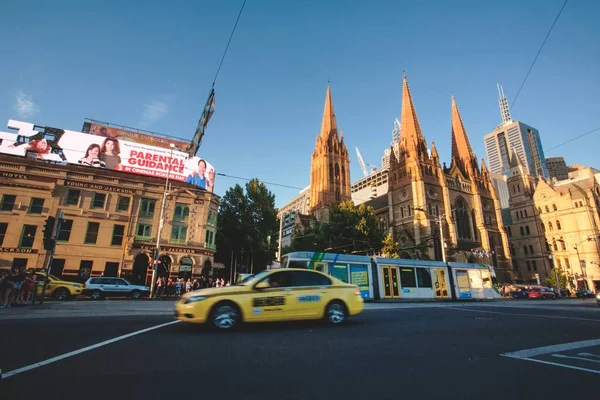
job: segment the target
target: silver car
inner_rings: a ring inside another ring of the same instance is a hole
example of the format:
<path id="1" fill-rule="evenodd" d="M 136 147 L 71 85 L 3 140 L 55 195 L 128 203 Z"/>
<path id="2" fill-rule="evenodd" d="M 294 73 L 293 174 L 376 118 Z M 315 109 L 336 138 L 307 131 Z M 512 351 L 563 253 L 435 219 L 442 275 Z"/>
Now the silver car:
<path id="1" fill-rule="evenodd" d="M 82 294 L 89 296 L 94 300 L 98 300 L 108 297 L 130 297 L 134 299 L 140 299 L 149 295 L 150 288 L 146 286 L 134 285 L 122 278 L 114 277 L 95 277 L 87 280 L 84 288 Z"/>

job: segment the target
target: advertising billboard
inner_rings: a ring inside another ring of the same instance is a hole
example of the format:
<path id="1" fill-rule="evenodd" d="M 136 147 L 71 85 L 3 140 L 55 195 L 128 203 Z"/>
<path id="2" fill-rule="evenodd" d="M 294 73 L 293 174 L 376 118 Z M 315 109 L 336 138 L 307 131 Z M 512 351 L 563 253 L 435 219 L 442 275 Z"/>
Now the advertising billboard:
<path id="1" fill-rule="evenodd" d="M 112 137 L 97 136 L 80 132 L 40 126 L 25 122 L 10 120 L 8 126 L 17 133 L 0 132 L 0 153 L 31 157 L 42 160 L 81 165 L 93 168 L 110 169 L 127 173 L 162 178 L 166 178 L 168 173 L 170 179 L 192 184 L 199 188 L 213 192 L 216 172 L 212 165 L 200 157 L 190 157 L 186 152 Z"/>
<path id="2" fill-rule="evenodd" d="M 146 133 L 136 132 L 132 130 L 127 130 L 123 128 L 95 122 L 85 122 L 82 131 L 84 133 L 88 133 L 95 136 L 115 138 L 121 141 L 127 141 L 170 149 L 170 144 L 174 144 L 182 151 L 187 151 L 191 145 L 191 141 L 186 141 L 151 135 Z"/>

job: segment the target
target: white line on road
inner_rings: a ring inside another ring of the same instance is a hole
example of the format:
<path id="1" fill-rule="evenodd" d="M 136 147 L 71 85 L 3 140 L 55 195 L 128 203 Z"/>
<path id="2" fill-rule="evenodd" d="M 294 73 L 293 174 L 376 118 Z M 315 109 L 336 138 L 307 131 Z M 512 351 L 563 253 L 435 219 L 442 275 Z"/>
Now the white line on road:
<path id="1" fill-rule="evenodd" d="M 1 375 L 0 379 L 5 379 L 21 373 L 25 372 L 62 360 L 109 344 L 126 339 L 127 338 L 141 334 L 180 322 L 179 320 L 176 320 L 165 323 L 140 330 L 111 339 L 92 345 L 73 351 L 36 363 L 4 373 Z"/>
<path id="2" fill-rule="evenodd" d="M 585 353 L 580 353 L 576 354 L 579 356 L 590 357 L 595 357 L 600 358 L 600 355 L 598 355 L 590 353 L 587 353 L 583 352 Z"/>
<path id="3" fill-rule="evenodd" d="M 561 354 L 553 354 L 550 356 L 558 358 L 572 359 L 586 361 L 596 363 L 600 363 L 600 361 L 598 360 L 594 360 L 583 357 L 569 356 Z"/>
<path id="4" fill-rule="evenodd" d="M 594 339 L 592 340 L 580 341 L 540 347 L 502 354 L 504 356 L 516 358 L 523 358 L 533 357 L 546 354 L 555 353 L 583 348 L 596 346 L 600 345 L 600 339 Z"/>
<path id="5" fill-rule="evenodd" d="M 551 365 L 556 366 L 572 369 L 584 371 L 593 373 L 600 374 L 600 370 L 596 370 L 568 365 L 541 360 L 531 358 L 527 358 L 513 357 L 506 355 L 502 354 L 501 356 L 503 356 L 511 358 L 516 358 L 520 360 L 523 360 L 535 362 Z"/>
<path id="6" fill-rule="evenodd" d="M 568 317 L 547 315 L 533 314 L 511 313 L 494 311 L 480 310 L 469 309 L 465 308 L 449 307 L 445 307 L 445 308 L 454 310 L 474 312 L 508 315 L 527 317 L 535 317 L 557 319 L 576 320 L 581 321 L 585 321 L 600 322 L 600 319 L 583 318 L 573 317 Z"/>

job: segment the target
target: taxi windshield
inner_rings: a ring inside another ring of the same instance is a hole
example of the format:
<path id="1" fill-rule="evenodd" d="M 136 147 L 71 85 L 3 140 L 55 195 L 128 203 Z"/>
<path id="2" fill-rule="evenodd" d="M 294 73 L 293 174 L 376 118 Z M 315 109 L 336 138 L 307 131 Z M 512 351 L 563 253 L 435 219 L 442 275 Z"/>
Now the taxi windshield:
<path id="1" fill-rule="evenodd" d="M 244 286 L 249 285 L 250 283 L 256 281 L 254 280 L 260 279 L 268 273 L 271 271 L 269 270 L 265 270 L 258 273 L 247 277 L 235 285 Z"/>

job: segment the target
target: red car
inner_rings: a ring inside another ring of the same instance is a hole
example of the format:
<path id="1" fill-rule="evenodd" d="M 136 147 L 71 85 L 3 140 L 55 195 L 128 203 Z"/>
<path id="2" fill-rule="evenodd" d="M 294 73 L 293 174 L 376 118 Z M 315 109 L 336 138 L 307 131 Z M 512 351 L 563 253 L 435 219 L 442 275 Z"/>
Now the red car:
<path id="1" fill-rule="evenodd" d="M 531 288 L 528 293 L 528 298 L 531 299 L 554 299 L 556 298 L 556 294 L 549 288 Z"/>

